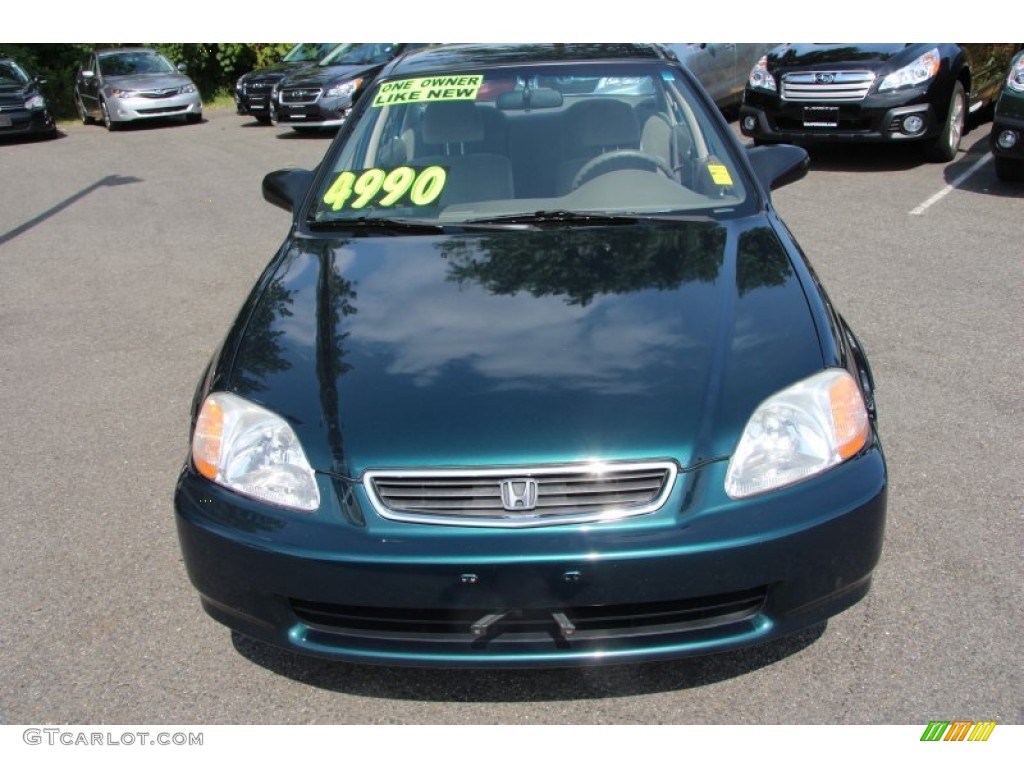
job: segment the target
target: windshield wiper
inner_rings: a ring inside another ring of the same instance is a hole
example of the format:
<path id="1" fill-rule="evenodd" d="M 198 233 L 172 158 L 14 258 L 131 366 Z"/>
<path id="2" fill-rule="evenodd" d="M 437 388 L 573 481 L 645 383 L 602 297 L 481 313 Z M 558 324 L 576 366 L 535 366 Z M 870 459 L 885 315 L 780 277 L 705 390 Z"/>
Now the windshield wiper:
<path id="1" fill-rule="evenodd" d="M 351 230 L 357 232 L 369 232 L 385 234 L 431 234 L 442 233 L 446 230 L 442 225 L 411 219 L 361 216 L 357 218 L 343 218 L 320 221 L 309 221 L 308 225 L 313 231 L 330 230 Z"/>
<path id="2" fill-rule="evenodd" d="M 462 223 L 469 225 L 482 224 L 527 224 L 553 222 L 558 223 L 566 222 L 592 224 L 629 224 L 636 223 L 637 219 L 636 215 L 623 215 L 588 212 L 582 212 L 560 209 L 533 211 L 469 219 Z"/>
<path id="3" fill-rule="evenodd" d="M 630 212 L 615 213 L 611 212 L 584 212 L 556 209 L 477 218 L 467 220 L 461 223 L 468 226 L 477 225 L 503 225 L 526 224 L 563 223 L 586 225 L 626 225 L 649 222 L 710 221 L 707 215 L 683 215 Z"/>

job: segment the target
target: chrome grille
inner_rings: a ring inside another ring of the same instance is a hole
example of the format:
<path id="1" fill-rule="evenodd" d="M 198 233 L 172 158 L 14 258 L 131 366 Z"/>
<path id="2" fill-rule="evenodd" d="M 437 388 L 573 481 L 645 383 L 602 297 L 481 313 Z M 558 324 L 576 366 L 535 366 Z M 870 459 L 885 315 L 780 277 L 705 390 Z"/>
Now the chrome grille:
<path id="1" fill-rule="evenodd" d="M 252 82 L 245 82 L 243 85 L 243 91 L 247 94 L 268 94 L 273 87 L 274 82 L 270 81 L 254 81 Z"/>
<path id="2" fill-rule="evenodd" d="M 874 72 L 869 71 L 848 71 L 844 72 L 804 72 L 788 73 L 782 76 L 782 99 L 789 101 L 836 101 L 847 102 L 864 100 L 875 78 Z"/>
<path id="3" fill-rule="evenodd" d="M 147 91 L 141 91 L 137 94 L 139 97 L 152 99 L 165 98 L 172 96 L 177 95 L 181 92 L 181 88 L 177 87 Z"/>
<path id="4" fill-rule="evenodd" d="M 611 520 L 649 513 L 661 508 L 672 488 L 677 472 L 676 463 L 669 461 L 640 462 L 588 463 L 568 465 L 476 469 L 368 471 L 364 478 L 366 490 L 377 512 L 383 517 L 399 521 L 443 525 L 494 527 L 530 527 Z M 503 500 L 502 483 L 510 481 L 516 485 L 511 501 Z M 527 484 L 536 489 L 526 508 L 520 508 Z"/>
<path id="5" fill-rule="evenodd" d="M 317 88 L 296 88 L 294 89 L 288 89 L 281 91 L 280 99 L 281 103 L 294 104 L 306 104 L 315 103 L 321 94 L 321 89 Z"/>

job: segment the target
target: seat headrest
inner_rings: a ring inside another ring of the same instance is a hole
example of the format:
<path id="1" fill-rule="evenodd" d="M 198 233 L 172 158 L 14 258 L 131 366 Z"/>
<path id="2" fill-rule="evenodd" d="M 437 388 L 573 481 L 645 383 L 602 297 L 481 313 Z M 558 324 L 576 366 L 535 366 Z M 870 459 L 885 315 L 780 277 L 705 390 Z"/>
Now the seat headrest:
<path id="1" fill-rule="evenodd" d="M 573 107 L 570 119 L 572 123 L 571 131 L 585 147 L 599 147 L 617 145 L 634 145 L 639 143 L 641 131 L 638 119 L 630 106 L 620 101 L 609 99 L 596 99 L 579 103 Z"/>
<path id="2" fill-rule="evenodd" d="M 471 143 L 483 141 L 485 134 L 482 116 L 474 104 L 467 101 L 454 101 L 450 102 L 439 102 L 428 104 L 424 112 L 422 126 L 422 136 L 425 144 Z"/>

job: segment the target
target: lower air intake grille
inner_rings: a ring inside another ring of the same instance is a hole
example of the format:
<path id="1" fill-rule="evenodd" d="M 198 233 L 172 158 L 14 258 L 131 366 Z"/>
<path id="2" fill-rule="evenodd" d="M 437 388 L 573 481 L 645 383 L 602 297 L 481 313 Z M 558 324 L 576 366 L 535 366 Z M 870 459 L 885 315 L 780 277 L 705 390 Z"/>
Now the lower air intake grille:
<path id="1" fill-rule="evenodd" d="M 486 638 L 499 638 L 504 643 L 534 643 L 541 639 L 558 637 L 559 631 L 554 611 L 566 617 L 574 627 L 573 642 L 603 639 L 633 639 L 710 628 L 750 619 L 762 609 L 767 590 L 763 587 L 743 591 L 700 598 L 639 604 L 563 607 L 509 611 L 489 627 Z M 451 642 L 456 641 L 475 642 L 481 638 L 470 629 L 490 610 L 399 608 L 351 606 L 292 600 L 291 607 L 301 622 L 322 632 L 366 639 Z"/>

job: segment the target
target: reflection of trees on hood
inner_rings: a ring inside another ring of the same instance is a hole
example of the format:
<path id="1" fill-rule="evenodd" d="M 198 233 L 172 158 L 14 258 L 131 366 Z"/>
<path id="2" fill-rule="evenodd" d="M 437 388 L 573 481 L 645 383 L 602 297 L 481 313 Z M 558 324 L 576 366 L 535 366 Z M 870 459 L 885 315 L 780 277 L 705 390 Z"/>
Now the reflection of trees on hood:
<path id="1" fill-rule="evenodd" d="M 737 249 L 737 287 L 741 296 L 758 287 L 782 285 L 792 274 L 792 268 L 788 257 L 773 230 L 768 227 L 757 227 L 742 233 L 739 238 Z"/>
<path id="2" fill-rule="evenodd" d="M 275 326 L 280 318 L 292 316 L 291 306 L 294 291 L 285 288 L 280 278 L 270 282 L 262 294 L 246 327 L 243 344 L 239 352 L 237 369 L 238 373 L 236 385 L 239 394 L 245 395 L 264 391 L 267 387 L 262 381 L 272 374 L 287 370 L 292 366 L 283 356 L 284 351 L 277 340 L 286 332 Z"/>
<path id="3" fill-rule="evenodd" d="M 878 53 L 870 48 L 864 49 L 854 45 L 830 48 L 816 51 L 810 51 L 791 48 L 778 58 L 778 65 L 783 66 L 791 66 L 799 63 L 802 67 L 823 63 L 855 62 L 865 60 L 872 60 L 878 57 Z"/>
<path id="4" fill-rule="evenodd" d="M 350 332 L 339 332 L 344 318 L 356 314 L 357 309 L 353 303 L 357 296 L 352 283 L 344 278 L 334 265 L 333 252 L 341 250 L 346 241 L 324 244 L 317 256 L 320 265 L 317 287 L 317 321 L 316 366 L 322 412 L 328 427 L 328 438 L 336 470 L 344 470 L 344 453 L 337 387 L 337 380 L 352 369 L 345 360 L 346 352 L 344 342 Z"/>
<path id="5" fill-rule="evenodd" d="M 517 231 L 498 232 L 477 237 L 452 239 L 439 244 L 441 255 L 449 261 L 449 280 L 462 285 L 468 282 L 478 283 L 493 294 L 514 294 L 523 290 L 535 296 L 564 295 L 569 305 L 587 306 L 596 296 L 648 290 L 669 290 L 691 281 L 711 282 L 716 279 L 723 260 L 726 232 L 725 228 L 713 222 L 691 222 L 681 226 L 657 226 L 574 229 L 556 232 L 548 231 L 527 232 Z"/>

